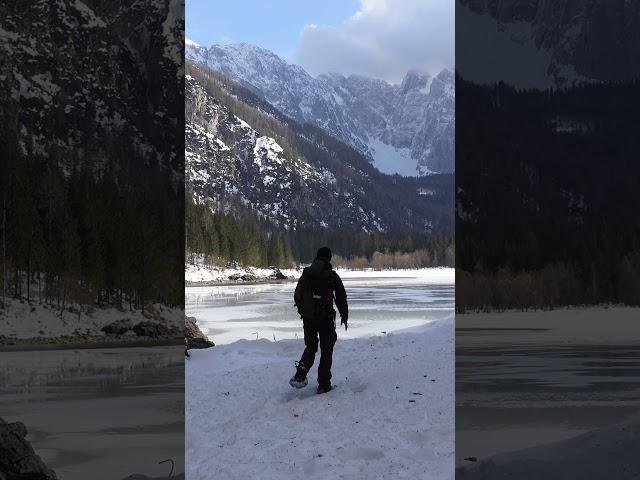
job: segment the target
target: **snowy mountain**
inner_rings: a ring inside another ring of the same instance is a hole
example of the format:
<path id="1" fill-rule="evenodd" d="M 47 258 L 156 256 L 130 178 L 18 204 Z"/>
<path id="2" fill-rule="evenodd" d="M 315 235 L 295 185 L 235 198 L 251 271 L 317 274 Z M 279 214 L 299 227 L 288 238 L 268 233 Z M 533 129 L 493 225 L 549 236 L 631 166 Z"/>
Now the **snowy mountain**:
<path id="1" fill-rule="evenodd" d="M 0 19 L 0 86 L 5 124 L 18 132 L 21 153 L 54 157 L 66 172 L 90 162 L 96 174 L 115 167 L 119 160 L 135 158 L 145 164 L 159 164 L 175 171 L 176 182 L 181 182 L 183 156 L 175 152 L 175 145 L 181 143 L 182 106 L 183 48 L 183 3 L 178 0 L 127 0 L 116 3 L 91 0 L 41 0 L 26 2 L 10 0 Z"/>
<path id="2" fill-rule="evenodd" d="M 188 187 L 199 202 L 207 202 L 215 209 L 256 216 L 262 221 L 279 230 L 327 228 L 331 229 L 348 228 L 370 232 L 415 232 L 426 233 L 448 231 L 451 227 L 452 197 L 451 175 L 443 180 L 438 176 L 413 179 L 383 175 L 373 168 L 362 154 L 313 125 L 300 125 L 236 82 L 203 66 L 187 62 L 185 101 L 185 134 L 186 170 Z M 425 189 L 433 190 L 434 195 L 427 196 L 419 194 Z"/>
<path id="3" fill-rule="evenodd" d="M 284 114 L 300 123 L 308 122 L 320 127 L 336 138 L 352 146 L 371 160 L 381 172 L 407 175 L 421 175 L 433 172 L 449 173 L 454 171 L 454 73 L 445 69 L 434 77 L 415 71 L 408 72 L 400 85 L 392 85 L 383 81 L 354 75 L 348 77 L 333 73 L 312 77 L 300 66 L 289 64 L 270 51 L 246 43 L 217 45 L 206 48 L 188 40 L 185 54 L 187 58 L 235 79 L 274 106 Z"/>

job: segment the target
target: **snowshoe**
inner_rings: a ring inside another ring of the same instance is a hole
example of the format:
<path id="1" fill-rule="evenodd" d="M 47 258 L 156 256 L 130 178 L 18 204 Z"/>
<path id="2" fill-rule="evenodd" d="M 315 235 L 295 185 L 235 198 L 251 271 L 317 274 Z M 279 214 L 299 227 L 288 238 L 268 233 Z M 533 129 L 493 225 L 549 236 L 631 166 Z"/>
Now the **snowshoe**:
<path id="1" fill-rule="evenodd" d="M 321 394 L 326 393 L 332 390 L 332 386 L 329 384 L 324 385 L 320 384 L 317 389 L 317 394 Z"/>
<path id="2" fill-rule="evenodd" d="M 296 372 L 294 376 L 290 379 L 289 384 L 294 388 L 302 388 L 308 385 L 307 375 L 307 370 L 305 366 L 301 362 L 296 362 Z"/>

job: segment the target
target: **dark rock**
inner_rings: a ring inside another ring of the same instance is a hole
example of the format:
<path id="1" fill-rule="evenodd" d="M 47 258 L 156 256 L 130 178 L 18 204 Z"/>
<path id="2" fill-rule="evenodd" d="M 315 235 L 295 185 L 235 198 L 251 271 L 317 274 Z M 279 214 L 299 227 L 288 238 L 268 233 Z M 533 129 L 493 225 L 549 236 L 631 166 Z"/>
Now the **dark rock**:
<path id="1" fill-rule="evenodd" d="M 37 454 L 36 455 L 31 445 L 25 438 L 27 434 L 27 430 L 24 424 L 20 422 L 8 423 L 0 417 L 0 479 L 56 480 L 57 477 L 54 471 L 47 467 Z"/>
<path id="2" fill-rule="evenodd" d="M 138 336 L 149 337 L 155 337 L 166 336 L 169 332 L 169 328 L 163 324 L 159 323 L 151 322 L 147 321 L 143 321 L 134 326 L 133 329 L 134 333 Z"/>
<path id="3" fill-rule="evenodd" d="M 273 272 L 270 276 L 271 279 L 282 280 L 288 278 L 276 267 L 274 267 Z"/>
<path id="4" fill-rule="evenodd" d="M 187 348 L 190 349 L 200 349 L 209 348 L 215 346 L 214 342 L 211 341 L 207 339 L 200 338 L 197 338 L 193 339 L 187 340 Z"/>
<path id="5" fill-rule="evenodd" d="M 257 280 L 257 277 L 255 275 L 249 274 L 245 274 L 241 276 L 241 279 L 244 281 L 253 281 Z"/>
<path id="6" fill-rule="evenodd" d="M 185 316 L 185 337 L 188 341 L 190 339 L 201 338 L 206 338 L 206 337 L 197 325 L 195 317 Z"/>
<path id="7" fill-rule="evenodd" d="M 214 342 L 210 341 L 207 337 L 199 328 L 194 317 L 185 317 L 185 337 L 187 345 L 187 349 L 193 348 L 197 349 L 213 347 L 215 345 Z"/>
<path id="8" fill-rule="evenodd" d="M 184 328 L 180 328 L 179 326 L 171 326 L 169 329 L 169 335 L 172 336 L 178 337 L 184 335 Z"/>
<path id="9" fill-rule="evenodd" d="M 145 475 L 139 474 L 134 474 L 129 476 L 121 480 L 170 480 L 168 479 L 175 480 L 185 480 L 185 473 L 181 473 L 177 475 L 173 475 L 165 477 L 149 477 Z"/>
<path id="10" fill-rule="evenodd" d="M 134 328 L 131 320 L 127 319 L 122 319 L 112 322 L 111 324 L 104 326 L 101 330 L 109 335 L 121 335 Z"/>
<path id="11" fill-rule="evenodd" d="M 234 281 L 241 280 L 242 276 L 243 275 L 237 274 L 233 274 L 229 276 L 228 275 L 228 279 Z"/>

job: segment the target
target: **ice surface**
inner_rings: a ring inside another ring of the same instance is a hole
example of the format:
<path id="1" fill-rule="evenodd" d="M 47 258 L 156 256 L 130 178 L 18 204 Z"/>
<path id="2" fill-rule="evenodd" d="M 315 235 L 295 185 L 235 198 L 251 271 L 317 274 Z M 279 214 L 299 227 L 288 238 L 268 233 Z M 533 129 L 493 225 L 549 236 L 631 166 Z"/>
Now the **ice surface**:
<path id="1" fill-rule="evenodd" d="M 4 420 L 24 422 L 29 430 L 31 440 L 36 452 L 63 480 L 108 480 L 121 479 L 137 472 L 156 477 L 170 473 L 167 464 L 159 465 L 159 461 L 172 457 L 176 463 L 174 473 L 183 472 L 184 430 L 184 349 L 179 346 L 143 348 L 90 349 L 0 353 L 0 411 Z"/>
<path id="2" fill-rule="evenodd" d="M 443 318 L 453 312 L 454 290 L 453 286 L 454 274 L 453 269 L 435 269 L 380 271 L 351 271 L 337 269 L 339 275 L 343 278 L 349 301 L 349 331 L 343 333 L 345 338 L 364 337 L 423 324 Z M 294 282 L 276 284 L 256 284 L 186 288 L 185 299 L 186 314 L 196 318 L 201 329 L 217 344 L 224 344 L 243 339 L 265 338 L 270 340 L 303 337 L 302 322 L 293 304 Z"/>
<path id="3" fill-rule="evenodd" d="M 632 478 L 628 477 L 584 475 L 582 469 L 589 464 L 588 455 L 575 455 L 570 451 L 571 445 L 595 446 L 585 444 L 579 435 L 588 433 L 597 436 L 602 429 L 626 420 L 640 409 L 639 382 L 640 331 L 638 324 L 640 309 L 620 306 L 578 307 L 547 311 L 456 315 L 456 396 L 458 428 L 456 432 L 456 465 L 466 466 L 475 472 L 464 478 L 532 478 L 523 470 L 517 470 L 527 464 L 541 478 Z M 547 461 L 539 452 L 574 460 L 574 475 L 567 475 L 567 461 Z M 483 465 L 477 469 L 464 459 L 473 456 Z M 548 474 L 548 468 L 553 467 L 559 476 Z M 507 460 L 504 467 L 493 468 Z"/>

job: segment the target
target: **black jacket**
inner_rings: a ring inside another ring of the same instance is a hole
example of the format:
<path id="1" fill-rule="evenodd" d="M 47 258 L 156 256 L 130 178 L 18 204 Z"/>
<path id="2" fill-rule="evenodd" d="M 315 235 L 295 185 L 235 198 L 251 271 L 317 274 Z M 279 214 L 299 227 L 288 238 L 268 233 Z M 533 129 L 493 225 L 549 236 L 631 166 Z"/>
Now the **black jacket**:
<path id="1" fill-rule="evenodd" d="M 333 292 L 332 299 L 335 299 L 335 304 L 343 320 L 348 319 L 348 312 L 347 295 L 342 281 L 338 274 L 333 270 L 330 262 L 323 258 L 317 258 L 310 266 L 305 268 L 299 280 L 295 290 L 294 297 L 295 305 L 300 309 L 303 301 L 304 293 L 307 287 L 307 282 L 314 278 L 320 278 L 324 277 L 331 286 Z"/>

